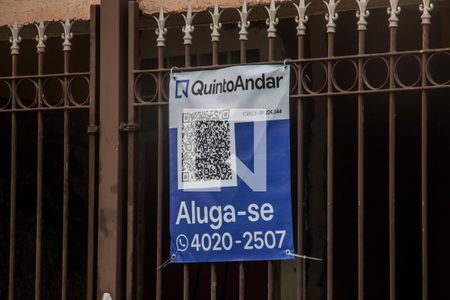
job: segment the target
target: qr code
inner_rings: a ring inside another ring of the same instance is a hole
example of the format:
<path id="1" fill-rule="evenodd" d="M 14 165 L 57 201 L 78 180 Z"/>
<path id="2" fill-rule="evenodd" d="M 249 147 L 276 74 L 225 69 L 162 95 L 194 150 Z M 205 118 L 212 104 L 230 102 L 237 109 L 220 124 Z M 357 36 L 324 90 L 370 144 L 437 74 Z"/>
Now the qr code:
<path id="1" fill-rule="evenodd" d="M 186 183 L 217 182 L 229 181 L 234 179 L 233 166 L 233 152 L 234 146 L 233 123 L 229 121 L 230 114 L 230 110 L 200 110 L 202 111 L 186 112 L 182 113 L 181 152 L 181 182 Z"/>

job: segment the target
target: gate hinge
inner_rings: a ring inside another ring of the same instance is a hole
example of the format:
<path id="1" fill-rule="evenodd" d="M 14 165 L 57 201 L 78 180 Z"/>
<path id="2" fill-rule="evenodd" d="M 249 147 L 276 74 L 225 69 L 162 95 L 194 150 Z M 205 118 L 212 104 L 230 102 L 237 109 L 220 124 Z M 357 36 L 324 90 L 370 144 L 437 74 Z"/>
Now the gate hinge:
<path id="1" fill-rule="evenodd" d="M 121 123 L 119 127 L 119 130 L 125 132 L 134 132 L 139 130 L 140 128 L 139 124 L 135 123 Z"/>
<path id="2" fill-rule="evenodd" d="M 99 126 L 95 125 L 89 125 L 87 129 L 87 133 L 90 134 L 98 134 L 99 130 Z"/>

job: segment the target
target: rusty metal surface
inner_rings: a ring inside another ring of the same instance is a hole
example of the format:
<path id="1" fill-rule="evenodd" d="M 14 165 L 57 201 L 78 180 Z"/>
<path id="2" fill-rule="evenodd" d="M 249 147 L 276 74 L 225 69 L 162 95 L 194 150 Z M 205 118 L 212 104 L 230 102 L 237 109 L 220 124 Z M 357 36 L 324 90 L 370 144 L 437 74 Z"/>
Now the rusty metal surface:
<path id="1" fill-rule="evenodd" d="M 100 96 L 99 109 L 100 123 L 99 152 L 98 245 L 97 258 L 98 262 L 97 293 L 97 298 L 101 298 L 104 292 L 109 293 L 113 299 L 123 299 L 125 295 L 126 268 L 124 259 L 126 248 L 126 181 L 124 176 L 126 172 L 126 137 L 118 130 L 121 123 L 126 120 L 126 107 L 127 91 L 126 87 L 127 55 L 127 42 L 126 38 L 127 24 L 126 20 L 128 1 L 122 0 L 101 1 L 100 28 Z"/>
<path id="2" fill-rule="evenodd" d="M 305 251 L 305 221 L 304 184 L 304 158 L 305 154 L 304 147 L 305 140 L 304 99 L 300 98 L 299 97 L 297 105 L 297 189 L 297 247 L 298 251 L 302 256 Z M 297 23 L 299 24 L 297 32 L 298 40 L 298 48 L 297 59 L 300 60 L 304 59 L 305 53 L 305 46 L 306 24 L 308 20 L 306 16 L 306 11 L 307 7 L 304 1 L 300 1 L 299 6 L 297 6 L 298 14 L 299 12 Z M 302 300 L 306 299 L 305 280 L 305 262 L 301 260 L 297 260 L 297 300 Z M 302 81 L 302 73 L 298 73 L 296 94 L 303 94 Z M 299 69 L 302 69 L 302 64 L 299 64 Z"/>
<path id="3" fill-rule="evenodd" d="M 42 240 L 42 234 L 43 194 L 43 134 L 44 136 L 43 127 L 43 118 L 42 111 L 38 111 L 37 122 L 37 193 L 36 224 L 36 238 L 35 265 L 36 263 L 35 272 L 35 299 L 39 300 L 41 292 L 41 272 Z M 38 52 L 38 75 L 42 74 L 43 72 L 44 52 Z M 38 89 L 37 93 L 38 97 L 37 103 L 38 109 L 41 105 L 42 93 L 42 82 L 39 78 L 37 83 Z"/>
<path id="4" fill-rule="evenodd" d="M 429 245 L 428 230 L 429 232 L 428 223 L 428 176 L 429 178 L 428 169 L 429 169 L 428 164 L 429 156 L 428 151 L 429 143 L 428 132 L 429 128 L 428 123 L 429 123 L 428 118 L 429 110 L 428 95 L 427 91 L 423 89 L 421 93 L 421 199 L 422 203 L 421 218 L 421 228 L 422 233 L 421 237 L 422 263 L 422 300 L 429 300 L 429 253 L 428 249 Z M 427 0 L 420 7 L 420 9 L 423 13 L 421 17 L 422 21 L 422 49 L 425 51 L 429 49 L 430 43 L 430 31 L 431 17 L 430 13 L 433 8 L 431 1 Z M 423 53 L 421 59 L 421 70 L 422 74 L 428 74 L 427 64 L 429 57 L 426 53 Z M 424 88 L 429 84 L 426 76 L 422 76 L 421 83 L 422 88 Z"/>
<path id="5" fill-rule="evenodd" d="M 334 299 L 334 263 L 333 259 L 334 233 L 334 154 L 334 107 L 333 98 L 328 95 L 327 98 L 327 299 L 330 300 Z M 327 67 L 328 80 L 327 81 L 327 91 L 329 95 L 333 90 L 332 81 L 332 66 L 330 62 L 328 62 Z M 328 33 L 328 56 L 334 56 L 334 33 Z"/>
<path id="6" fill-rule="evenodd" d="M 87 266 L 87 291 L 86 300 L 92 300 L 96 299 L 97 292 L 96 288 L 97 278 L 97 262 L 96 258 L 97 248 L 97 233 L 98 199 L 98 136 L 99 112 L 98 114 L 99 91 L 98 87 L 99 81 L 99 74 L 98 70 L 99 64 L 99 41 L 100 19 L 100 7 L 92 5 L 90 11 L 91 18 L 90 25 L 90 74 L 89 97 L 89 125 L 87 131 L 89 135 L 89 178 L 88 201 L 88 242 L 87 257 L 88 261 Z"/>
<path id="7" fill-rule="evenodd" d="M 17 179 L 17 128 L 16 113 L 12 111 L 11 116 L 11 157 L 10 186 L 10 200 L 11 204 L 10 215 L 10 242 L 9 265 L 9 300 L 14 300 L 15 269 L 15 258 L 16 244 L 15 240 L 16 234 L 16 195 L 17 191 L 16 187 Z M 12 77 L 17 76 L 18 54 L 12 54 Z M 16 94 L 16 80 L 13 80 L 11 84 L 11 98 L 15 100 Z M 14 109 L 16 105 L 13 100 L 10 108 Z"/>
<path id="8" fill-rule="evenodd" d="M 135 264 L 135 206 L 135 174 L 136 148 L 136 130 L 130 130 L 127 135 L 128 137 L 128 171 L 127 175 L 128 180 L 127 187 L 127 232 L 126 287 L 126 299 L 134 299 L 135 297 Z M 138 5 L 134 2 L 129 2 L 128 9 L 128 95 L 128 113 L 127 124 L 130 129 L 133 125 L 137 123 L 135 109 L 132 105 L 130 100 L 134 97 L 133 80 L 132 72 L 136 68 L 137 62 L 137 48 L 134 46 L 137 32 L 136 27 L 138 15 Z"/>
<path id="9" fill-rule="evenodd" d="M 358 300 L 363 300 L 364 298 L 364 248 L 364 217 L 365 213 L 364 182 L 365 177 L 364 174 L 364 159 L 365 155 L 364 144 L 364 135 L 365 127 L 364 120 L 365 104 L 363 95 L 359 94 L 357 100 L 358 104 L 357 129 L 357 150 L 358 154 L 357 161 L 357 192 L 358 210 L 357 215 L 358 231 L 357 235 L 358 239 L 357 245 L 358 249 Z M 367 22 L 366 18 L 370 15 L 367 9 L 368 1 L 364 0 L 360 0 L 358 3 L 360 8 L 357 12 L 357 17 L 359 14 L 358 27 L 358 55 L 365 55 Z M 359 58 L 358 63 L 358 91 L 364 90 L 364 83 L 362 74 L 364 69 L 363 61 Z"/>
<path id="10" fill-rule="evenodd" d="M 395 186 L 396 164 L 395 160 L 396 158 L 396 101 L 395 94 L 392 92 L 389 93 L 389 258 L 390 300 L 396 300 L 396 201 L 395 195 L 396 184 Z M 393 57 L 390 57 L 389 62 L 390 69 L 389 70 L 389 85 L 390 89 L 396 88 L 395 75 L 394 67 L 395 63 Z M 396 27 L 391 27 L 390 32 L 390 51 L 392 52 L 396 51 L 396 44 L 397 32 Z"/>

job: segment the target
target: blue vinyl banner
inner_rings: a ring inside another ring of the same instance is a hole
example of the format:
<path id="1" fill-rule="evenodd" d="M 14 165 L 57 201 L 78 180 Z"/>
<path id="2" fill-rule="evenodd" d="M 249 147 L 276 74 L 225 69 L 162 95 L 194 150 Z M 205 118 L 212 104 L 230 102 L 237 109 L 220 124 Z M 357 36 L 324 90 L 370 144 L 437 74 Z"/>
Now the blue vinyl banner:
<path id="1" fill-rule="evenodd" d="M 240 66 L 208 71 L 172 73 L 170 77 L 169 122 L 170 146 L 170 249 L 173 262 L 180 263 L 293 259 L 288 253 L 294 253 L 293 241 L 291 201 L 289 99 L 290 66 L 276 65 L 258 65 L 254 66 Z"/>

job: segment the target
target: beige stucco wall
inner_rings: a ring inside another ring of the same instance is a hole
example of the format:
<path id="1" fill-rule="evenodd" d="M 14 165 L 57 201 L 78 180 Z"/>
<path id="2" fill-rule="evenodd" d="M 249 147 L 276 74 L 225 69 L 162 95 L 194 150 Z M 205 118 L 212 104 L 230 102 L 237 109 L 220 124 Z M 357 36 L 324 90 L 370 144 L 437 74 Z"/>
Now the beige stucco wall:
<path id="1" fill-rule="evenodd" d="M 110 1 L 108 0 L 0 0 L 0 26 L 11 23 L 15 13 L 18 17 L 19 24 L 27 24 L 38 20 L 42 9 L 45 20 L 60 20 L 64 18 L 68 8 L 71 19 L 89 19 L 89 8 L 91 4 L 100 4 L 101 1 Z M 161 0 L 166 11 L 185 11 L 189 0 Z M 148 15 L 159 11 L 160 0 L 138 0 L 141 10 Z M 213 6 L 215 0 L 192 0 L 193 10 L 200 11 Z M 242 0 L 219 0 L 220 8 L 238 7 L 242 5 Z M 356 2 L 353 0 L 346 0 L 340 5 L 339 10 L 346 9 L 356 9 Z M 318 11 L 323 12 L 325 8 L 321 1 L 312 1 L 310 11 Z M 384 6 L 388 4 L 388 0 L 371 0 L 371 7 Z M 270 2 L 270 0 L 248 0 L 249 5 L 256 5 Z M 421 0 L 403 0 L 400 1 L 403 6 L 409 4 L 419 4 Z M 289 0 L 277 0 L 277 2 L 284 2 Z M 433 0 L 433 2 L 444 1 L 449 0 Z"/>
<path id="2" fill-rule="evenodd" d="M 169 11 L 176 11 L 185 10 L 188 4 L 188 0 L 164 0 L 163 3 L 165 8 Z M 159 10 L 159 1 L 151 0 L 140 0 L 140 5 L 141 9 L 146 13 L 152 13 Z M 193 11 L 199 11 L 213 6 L 215 2 L 214 0 L 192 0 Z M 219 4 L 221 8 L 238 7 L 242 5 L 242 0 L 219 0 Z M 255 5 L 270 2 L 270 0 L 248 0 L 248 5 Z M 277 2 L 282 2 L 287 0 L 277 0 Z"/>
<path id="3" fill-rule="evenodd" d="M 42 8 L 45 20 L 60 20 L 64 18 L 68 8 L 71 19 L 89 19 L 89 6 L 92 4 L 99 4 L 101 0 L 0 0 L 0 26 L 11 23 L 14 15 L 16 14 L 20 24 L 24 24 L 34 22 L 38 19 Z M 188 0 L 163 0 L 163 5 L 167 11 L 178 11 L 185 10 L 187 6 Z M 139 0 L 140 6 L 144 13 L 149 14 L 153 13 L 159 10 L 160 0 Z M 203 10 L 213 5 L 213 0 L 192 0 L 193 10 Z M 242 0 L 219 0 L 220 7 L 236 7 L 241 5 Z M 269 0 L 248 0 L 250 5 L 261 4 Z"/>
<path id="4" fill-rule="evenodd" d="M 11 23 L 14 15 L 17 15 L 18 21 L 20 24 L 24 24 L 36 21 L 40 16 L 42 8 L 44 19 L 47 20 L 59 20 L 64 19 L 67 10 L 69 10 L 69 14 L 71 18 L 82 19 L 89 19 L 90 4 L 100 3 L 100 0 L 0 0 L 0 26 Z"/>

